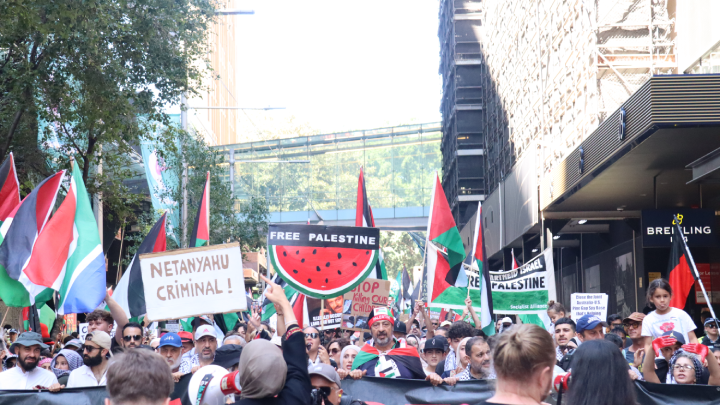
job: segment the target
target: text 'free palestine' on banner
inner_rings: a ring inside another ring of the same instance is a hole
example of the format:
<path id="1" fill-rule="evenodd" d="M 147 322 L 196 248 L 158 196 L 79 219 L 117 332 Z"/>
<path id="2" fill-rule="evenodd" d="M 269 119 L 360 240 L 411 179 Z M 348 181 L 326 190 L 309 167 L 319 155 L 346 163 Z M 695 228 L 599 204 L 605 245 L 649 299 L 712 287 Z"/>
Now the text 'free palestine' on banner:
<path id="1" fill-rule="evenodd" d="M 493 312 L 503 314 L 536 314 L 546 312 L 548 300 L 556 300 L 556 295 L 552 248 L 546 250 L 517 269 L 501 272 L 490 272 L 490 277 L 493 305 Z"/>

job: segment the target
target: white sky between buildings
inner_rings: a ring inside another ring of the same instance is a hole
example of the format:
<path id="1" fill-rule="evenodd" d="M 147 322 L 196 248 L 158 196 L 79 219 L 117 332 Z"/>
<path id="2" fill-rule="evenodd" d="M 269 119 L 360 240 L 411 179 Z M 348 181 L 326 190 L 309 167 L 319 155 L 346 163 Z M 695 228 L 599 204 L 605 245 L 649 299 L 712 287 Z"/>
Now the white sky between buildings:
<path id="1" fill-rule="evenodd" d="M 269 106 L 287 107 L 285 111 L 271 112 L 279 117 L 290 114 L 322 133 L 439 121 L 441 117 L 439 110 L 443 82 L 439 75 L 438 0 L 375 0 L 357 1 L 321 0 L 301 1 L 295 0 L 236 1 L 236 8 L 254 10 L 256 14 L 234 16 L 236 29 L 236 98 L 242 107 Z"/>

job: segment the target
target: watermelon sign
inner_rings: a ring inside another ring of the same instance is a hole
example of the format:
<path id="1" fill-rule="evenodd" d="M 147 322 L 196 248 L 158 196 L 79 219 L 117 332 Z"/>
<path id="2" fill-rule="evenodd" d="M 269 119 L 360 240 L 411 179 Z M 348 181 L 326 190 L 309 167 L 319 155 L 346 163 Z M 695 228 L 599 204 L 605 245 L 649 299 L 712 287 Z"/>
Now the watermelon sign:
<path id="1" fill-rule="evenodd" d="M 292 287 L 310 297 L 321 298 L 337 297 L 354 288 L 366 278 L 374 268 L 379 256 L 379 229 L 366 227 L 334 227 L 318 225 L 270 224 L 268 232 L 268 246 L 271 262 L 278 274 Z"/>

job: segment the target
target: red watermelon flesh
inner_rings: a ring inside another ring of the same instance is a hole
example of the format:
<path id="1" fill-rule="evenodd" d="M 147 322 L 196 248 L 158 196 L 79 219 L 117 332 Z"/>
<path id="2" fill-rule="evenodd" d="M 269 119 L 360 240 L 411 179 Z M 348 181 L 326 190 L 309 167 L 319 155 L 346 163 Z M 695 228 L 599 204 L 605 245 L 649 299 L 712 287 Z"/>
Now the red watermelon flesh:
<path id="1" fill-rule="evenodd" d="M 366 278 L 368 273 L 373 269 L 377 254 L 375 250 L 362 250 L 349 248 L 284 246 L 271 246 L 270 252 L 274 264 L 285 280 L 289 284 L 308 295 L 316 297 L 332 297 L 337 296 L 353 288 L 361 281 Z"/>

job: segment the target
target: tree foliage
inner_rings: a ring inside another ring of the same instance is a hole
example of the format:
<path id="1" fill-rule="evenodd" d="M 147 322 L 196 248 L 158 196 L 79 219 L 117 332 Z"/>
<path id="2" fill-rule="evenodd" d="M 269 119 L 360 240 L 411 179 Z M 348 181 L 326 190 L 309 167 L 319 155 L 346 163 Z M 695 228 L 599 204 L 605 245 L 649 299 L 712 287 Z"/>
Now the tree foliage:
<path id="1" fill-rule="evenodd" d="M 44 176 L 61 167 L 68 167 L 68 157 L 74 157 L 83 171 L 83 178 L 90 194 L 100 193 L 111 214 L 136 203 L 122 181 L 134 175 L 130 167 L 133 146 L 150 137 L 168 132 L 155 131 L 153 125 L 168 125 L 169 118 L 162 109 L 169 104 L 177 103 L 183 91 L 192 94 L 200 90 L 208 51 L 209 28 L 214 20 L 215 2 L 206 0 L 37 0 L 33 1 L 5 0 L 0 20 L 0 160 L 12 149 L 21 167 L 20 174 Z M 94 170 L 102 160 L 102 171 Z M 172 140 L 160 138 L 155 141 L 168 142 Z"/>
<path id="2" fill-rule="evenodd" d="M 394 280 L 403 268 L 407 268 L 409 274 L 412 275 L 412 267 L 422 265 L 423 256 L 420 250 L 407 232 L 387 231 L 381 232 L 380 244 L 383 254 L 388 275 L 388 279 Z"/>

